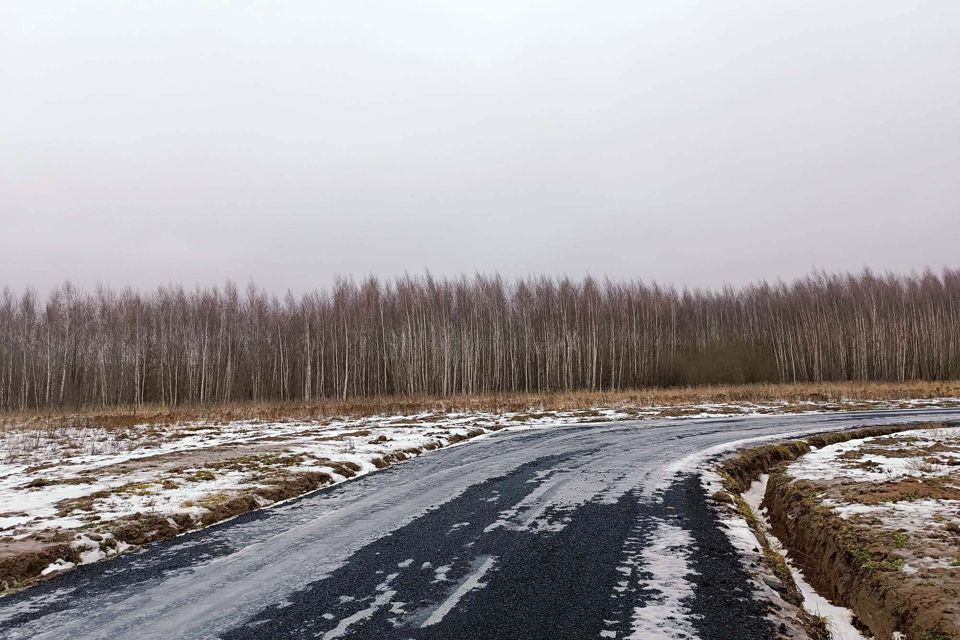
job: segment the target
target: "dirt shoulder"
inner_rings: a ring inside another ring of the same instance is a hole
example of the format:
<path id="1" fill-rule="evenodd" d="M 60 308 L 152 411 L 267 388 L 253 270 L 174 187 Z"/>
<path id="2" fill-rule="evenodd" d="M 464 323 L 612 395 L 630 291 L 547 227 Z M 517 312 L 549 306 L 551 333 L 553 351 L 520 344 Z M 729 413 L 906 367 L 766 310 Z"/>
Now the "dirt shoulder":
<path id="1" fill-rule="evenodd" d="M 724 462 L 720 468 L 733 495 L 745 490 L 763 474 L 770 474 L 762 503 L 776 538 L 786 547 L 792 563 L 800 568 L 806 581 L 830 601 L 853 610 L 858 627 L 881 639 L 938 640 L 960 637 L 960 447 L 959 425 L 910 425 L 830 434 L 750 449 Z"/>

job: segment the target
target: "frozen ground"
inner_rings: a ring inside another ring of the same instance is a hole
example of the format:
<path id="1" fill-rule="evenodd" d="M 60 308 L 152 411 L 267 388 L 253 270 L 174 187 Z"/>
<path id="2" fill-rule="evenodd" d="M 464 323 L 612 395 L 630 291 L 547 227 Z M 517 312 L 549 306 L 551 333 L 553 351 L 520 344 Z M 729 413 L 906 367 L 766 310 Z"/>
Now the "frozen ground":
<path id="1" fill-rule="evenodd" d="M 895 603 L 903 597 L 905 604 L 889 605 L 907 613 L 894 624 L 917 631 L 925 638 L 957 637 L 939 630 L 956 623 L 960 597 L 960 428 L 939 425 L 926 429 L 913 429 L 893 434 L 857 439 L 817 448 L 786 466 L 786 482 L 797 483 L 797 503 L 813 500 L 846 523 L 836 529 L 838 539 L 849 540 L 847 548 L 858 576 L 867 576 L 871 588 L 880 589 Z M 805 610 L 824 619 L 834 640 L 864 640 L 873 636 L 856 628 L 853 613 L 816 593 L 801 569 L 793 564 L 771 529 L 763 503 L 769 476 L 763 475 L 740 495 L 747 507 L 724 505 L 723 483 L 719 474 L 709 471 L 701 476 L 707 494 L 716 495 L 722 524 L 754 578 L 754 584 L 767 600 L 776 604 L 773 621 L 783 620 L 790 627 L 790 605 L 778 599 L 778 578 L 762 558 L 762 541 L 783 558 L 799 589 Z M 757 516 L 751 528 L 743 514 L 751 511 Z M 908 637 L 898 632 L 893 637 Z"/>
<path id="2" fill-rule="evenodd" d="M 335 484 L 433 449 L 452 445 L 501 427 L 492 419 L 454 415 L 435 422 L 435 416 L 397 416 L 327 423 L 234 423 L 136 427 L 122 430 L 93 428 L 38 431 L 5 431 L 0 437 L 0 556 L 5 549 L 30 550 L 29 540 L 49 542 L 50 531 L 58 532 L 57 541 L 67 539 L 79 553 L 79 563 L 90 563 L 125 550 L 128 544 L 113 540 L 109 523 L 149 515 L 187 515 L 196 526 L 210 523 L 203 518 L 234 495 L 256 494 L 259 507 L 273 502 L 256 493 L 267 483 L 275 483 L 309 474 L 321 474 L 321 486 Z M 77 563 L 59 559 L 43 570 L 43 575 L 71 568 Z M 522 429 L 536 423 L 532 421 L 503 428 Z"/>
<path id="3" fill-rule="evenodd" d="M 896 411 L 883 413 L 603 423 L 494 433 L 472 445 L 448 448 L 363 478 L 126 555 L 112 562 L 86 566 L 31 589 L 0 599 L 0 637 L 6 639 L 219 638 L 226 640 L 309 637 L 438 640 L 461 637 L 523 638 L 533 640 L 564 638 L 627 638 L 645 633 L 654 638 L 769 640 L 775 636 L 763 602 L 707 502 L 696 471 L 717 451 L 767 439 L 862 426 L 960 417 L 959 411 Z"/>
<path id="4" fill-rule="evenodd" d="M 944 571 L 960 576 L 960 442 L 960 428 L 921 430 L 845 442 L 821 448 L 802 457 L 787 467 L 787 473 L 795 479 L 813 483 L 823 504 L 853 524 L 876 531 L 886 531 L 894 549 L 891 553 L 901 564 L 904 574 Z"/>
<path id="5" fill-rule="evenodd" d="M 958 405 L 956 398 L 934 400 L 820 403 L 708 403 L 678 407 L 600 408 L 570 412 L 532 411 L 521 413 L 450 413 L 428 412 L 414 415 L 370 417 L 319 422 L 248 422 L 150 425 L 106 429 L 94 426 L 45 429 L 12 426 L 0 431 L 0 557 L 34 549 L 31 543 L 67 542 L 78 552 L 70 559 L 58 558 L 43 569 L 44 576 L 120 553 L 131 545 L 114 539 L 110 524 L 146 516 L 176 517 L 179 531 L 199 526 L 221 519 L 224 504 L 237 495 L 253 495 L 259 507 L 273 503 L 261 488 L 313 474 L 314 484 L 329 485 L 365 474 L 411 456 L 501 430 L 512 430 L 587 422 L 613 422 L 667 416 L 677 419 L 770 415 L 780 413 L 821 413 L 853 407 L 904 408 Z M 517 526 L 504 517 L 495 526 Z"/>
<path id="6" fill-rule="evenodd" d="M 939 427 L 847 441 L 815 449 L 787 466 L 786 471 L 792 481 L 806 483 L 808 493 L 851 524 L 850 535 L 861 543 L 858 552 L 869 571 L 902 572 L 897 579 L 909 592 L 908 584 L 940 584 L 942 605 L 956 598 L 960 571 L 960 429 Z M 768 476 L 763 476 L 741 495 L 758 519 L 757 525 L 773 549 L 783 556 L 802 595 L 806 611 L 824 618 L 834 640 L 863 640 L 869 637 L 855 627 L 852 612 L 829 601 L 814 590 L 800 569 L 791 562 L 770 527 L 761 503 L 766 492 Z M 788 604 L 780 601 L 776 589 L 768 588 L 780 582 L 763 560 L 757 536 L 737 508 L 720 506 L 721 522 L 767 600 L 778 604 L 774 618 L 790 625 Z M 719 475 L 708 471 L 701 478 L 709 495 L 724 489 Z"/>
<path id="7" fill-rule="evenodd" d="M 763 474 L 741 496 L 757 518 L 757 522 L 771 548 L 783 558 L 803 598 L 803 608 L 811 614 L 823 619 L 830 633 L 831 640 L 868 640 L 853 624 L 853 614 L 849 609 L 835 605 L 816 591 L 809 583 L 801 570 L 790 561 L 783 546 L 773 533 L 767 519 L 767 509 L 760 506 L 766 491 L 769 475 Z M 783 623 L 801 637 L 805 633 L 795 615 L 790 614 L 795 607 L 783 599 L 778 591 L 780 580 L 763 560 L 760 541 L 741 513 L 732 507 L 721 510 L 721 522 L 734 546 L 738 549 L 745 564 L 754 578 L 755 587 L 762 593 L 764 598 L 775 604 L 776 608 L 769 618 L 777 624 Z M 701 476 L 707 493 L 711 495 L 724 489 L 719 475 L 711 470 Z"/>

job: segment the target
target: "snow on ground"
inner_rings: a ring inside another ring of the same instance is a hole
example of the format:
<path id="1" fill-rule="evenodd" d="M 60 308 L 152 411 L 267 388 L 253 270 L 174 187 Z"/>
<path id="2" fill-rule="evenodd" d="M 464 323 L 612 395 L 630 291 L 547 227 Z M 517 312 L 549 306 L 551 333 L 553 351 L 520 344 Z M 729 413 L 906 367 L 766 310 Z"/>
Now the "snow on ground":
<path id="1" fill-rule="evenodd" d="M 960 428 L 931 428 L 847 441 L 816 449 L 787 466 L 787 474 L 795 479 L 814 483 L 824 505 L 832 508 L 840 517 L 853 520 L 878 533 L 877 538 L 886 542 L 903 562 L 901 570 L 905 575 L 932 570 L 947 570 L 958 565 L 958 548 L 953 535 L 944 535 L 948 531 L 959 531 L 957 515 L 960 511 Z M 804 608 L 815 615 L 827 617 L 832 637 L 837 640 L 862 640 L 866 637 L 852 625 L 852 614 L 848 609 L 836 606 L 818 594 L 806 580 L 801 571 L 786 559 L 804 599 Z M 759 567 L 759 543 L 744 519 L 732 509 L 724 511 L 723 523 L 733 544 L 739 549 L 747 566 Z M 766 488 L 767 476 L 763 476 L 741 495 L 757 516 L 772 547 L 786 557 L 782 547 L 771 531 L 761 504 Z M 719 474 L 707 472 L 702 477 L 709 495 L 722 489 Z M 777 599 L 776 592 L 763 586 L 771 577 L 762 573 L 758 585 L 768 598 Z"/>
<path id="2" fill-rule="evenodd" d="M 82 564 L 124 551 L 125 545 L 86 536 L 88 532 L 103 534 L 104 524 L 137 515 L 187 515 L 197 524 L 212 507 L 242 492 L 254 490 L 270 478 L 311 473 L 326 474 L 333 484 L 383 467 L 382 458 L 402 452 L 407 456 L 501 429 L 523 429 L 563 424 L 661 418 L 702 418 L 833 411 L 848 408 L 900 408 L 957 405 L 958 398 L 911 401 L 839 402 L 700 403 L 678 407 L 602 408 L 575 411 L 481 412 L 437 412 L 319 421 L 239 421 L 223 424 L 204 422 L 107 428 L 94 425 L 44 428 L 11 425 L 0 430 L 0 554 L 8 544 L 25 540 L 42 532 L 60 531 L 80 553 Z M 524 526 L 537 517 L 540 505 L 531 504 L 528 513 L 506 514 L 502 525 Z M 65 569 L 65 564 L 52 563 L 49 572 Z M 260 507 L 270 503 L 257 497 Z"/>
<path id="3" fill-rule="evenodd" d="M 848 608 L 835 605 L 821 595 L 808 583 L 802 571 L 791 562 L 781 542 L 773 534 L 767 518 L 767 510 L 760 507 L 766 492 L 769 475 L 763 474 L 758 480 L 752 483 L 748 491 L 742 493 L 742 497 L 757 517 L 764 528 L 764 532 L 771 545 L 784 559 L 803 597 L 805 609 L 813 615 L 825 618 L 832 640 L 868 640 L 863 634 L 853 625 L 854 614 Z"/>
<path id="4" fill-rule="evenodd" d="M 787 474 L 795 480 L 811 483 L 822 504 L 831 508 L 842 518 L 850 520 L 872 536 L 864 539 L 864 545 L 886 545 L 900 564 L 890 564 L 891 570 L 901 571 L 905 579 L 931 577 L 931 571 L 946 572 L 960 571 L 960 549 L 956 535 L 960 530 L 960 428 L 930 428 L 848 441 L 816 449 L 787 466 Z M 815 591 L 798 568 L 788 559 L 780 542 L 773 534 L 761 504 L 766 491 L 768 476 L 764 475 L 740 495 L 755 514 L 769 544 L 784 558 L 803 597 L 804 607 L 809 613 L 825 618 L 833 640 L 866 640 L 866 636 L 853 625 L 853 613 L 848 609 L 835 605 Z M 763 596 L 777 604 L 780 611 L 788 609 L 773 586 L 779 582 L 761 561 L 760 542 L 743 517 L 733 507 L 721 509 L 721 521 L 731 541 L 740 552 L 745 565 L 756 578 L 755 585 Z M 708 470 L 702 474 L 702 481 L 709 496 L 723 489 L 720 475 Z"/>
<path id="5" fill-rule="evenodd" d="M 794 401 L 707 403 L 637 407 L 601 408 L 569 411 L 532 410 L 525 412 L 449 412 L 427 411 L 411 415 L 381 415 L 321 422 L 307 421 L 283 421 L 270 423 L 254 420 L 232 422 L 227 424 L 198 422 L 170 425 L 145 424 L 120 428 L 106 428 L 95 426 L 71 426 L 40 428 L 31 425 L 9 426 L 0 429 L 0 478 L 19 467 L 21 472 L 38 465 L 87 463 L 94 466 L 114 464 L 133 458 L 215 446 L 247 443 L 271 436 L 282 439 L 313 431 L 320 425 L 332 430 L 401 427 L 462 427 L 494 429 L 512 426 L 546 426 L 560 424 L 660 418 L 708 418 L 722 416 L 750 416 L 786 413 L 824 413 L 829 411 L 922 408 L 960 406 L 960 398 L 946 397 L 914 400 L 884 400 Z"/>
<path id="6" fill-rule="evenodd" d="M 881 519 L 884 527 L 918 533 L 928 530 L 930 523 L 954 519 L 960 510 L 960 428 L 936 428 L 848 441 L 815 450 L 789 465 L 787 471 L 794 479 L 825 483 L 835 490 L 827 490 L 823 503 L 845 519 L 858 516 L 869 516 Z M 906 487 L 902 495 L 895 492 L 879 497 L 868 493 L 862 498 L 845 489 L 855 483 L 873 483 L 880 487 Z M 933 490 L 933 496 L 918 495 L 923 490 Z"/>
<path id="7" fill-rule="evenodd" d="M 882 482 L 908 477 L 920 478 L 937 476 L 949 471 L 951 467 L 960 466 L 960 430 L 948 428 L 939 428 L 849 441 L 827 446 L 809 453 L 790 465 L 789 472 L 792 477 L 799 480 L 833 480 L 841 477 L 846 480 L 873 482 Z"/>
<path id="8" fill-rule="evenodd" d="M 905 532 L 909 534 L 921 534 L 928 530 L 931 522 L 944 521 L 955 518 L 960 511 L 960 499 L 922 499 L 924 500 L 902 501 L 874 505 L 854 504 L 838 504 L 834 501 L 828 502 L 835 512 L 843 518 L 848 519 L 854 516 L 871 516 L 881 518 L 884 528 Z"/>
<path id="9" fill-rule="evenodd" d="M 236 445 L 242 438 L 225 438 L 219 434 L 208 439 L 191 437 L 178 441 L 175 446 L 148 447 L 127 453 L 106 455 L 92 454 L 50 459 L 28 466 L 21 464 L 0 464 L 0 530 L 9 535 L 22 536 L 39 527 L 78 528 L 84 526 L 83 517 L 63 517 L 63 500 L 76 500 L 101 493 L 110 494 L 96 498 L 96 514 L 103 519 L 113 519 L 138 512 L 151 511 L 162 513 L 180 511 L 208 494 L 245 487 L 254 481 L 253 474 L 239 470 L 205 471 L 207 465 L 189 466 L 176 473 L 167 468 L 141 465 L 118 466 L 122 463 L 150 458 L 173 452 L 195 451 L 220 445 L 228 439 Z M 326 469 L 333 475 L 335 470 L 323 466 L 322 461 L 331 457 L 360 464 L 362 472 L 375 468 L 370 459 L 394 449 L 423 446 L 428 440 L 422 430 L 406 431 L 390 439 L 389 446 L 368 444 L 386 431 L 371 431 L 369 435 L 350 436 L 330 442 L 313 442 L 313 438 L 337 437 L 343 434 L 337 429 L 319 430 L 315 430 L 309 437 L 288 439 L 280 451 L 288 457 L 283 466 L 287 470 Z M 287 425 L 261 425 L 259 441 L 292 431 Z M 236 448 L 238 457 L 248 453 L 249 449 Z M 241 433 L 247 430 L 247 425 L 241 424 L 234 428 Z M 234 431 L 233 425 L 227 425 L 222 431 Z M 253 449 L 261 455 L 270 449 Z M 450 435 L 466 430 L 451 430 Z"/>
<path id="10" fill-rule="evenodd" d="M 902 570 L 907 573 L 957 566 L 960 548 L 955 539 L 960 527 L 960 428 L 934 428 L 849 441 L 824 447 L 807 454 L 788 466 L 787 473 L 795 479 L 811 482 L 816 486 L 822 503 L 842 518 L 875 530 L 888 531 L 895 542 L 896 555 L 905 563 Z"/>
<path id="11" fill-rule="evenodd" d="M 270 478 L 291 477 L 306 473 L 324 473 L 334 484 L 384 467 L 383 457 L 402 453 L 407 457 L 435 447 L 453 445 L 479 433 L 476 426 L 456 417 L 443 424 L 416 422 L 414 417 L 339 422 L 326 425 L 304 423 L 193 425 L 172 427 L 161 442 L 141 441 L 142 447 L 133 449 L 129 432 L 97 429 L 73 431 L 37 432 L 30 448 L 24 448 L 23 433 L 0 433 L 0 451 L 5 462 L 0 464 L 0 553 L 9 544 L 56 530 L 72 535 L 71 543 L 80 553 L 80 563 L 92 562 L 124 550 L 123 543 L 102 544 L 108 522 L 142 514 L 169 516 L 186 513 L 197 522 L 210 507 L 242 492 L 255 490 Z M 54 561 L 43 575 L 73 567 L 73 563 Z M 94 528 L 100 534 L 92 540 L 83 533 Z M 262 507 L 271 501 L 259 498 Z M 144 427 L 150 431 L 162 428 Z"/>
<path id="12" fill-rule="evenodd" d="M 769 619 L 778 625 L 782 623 L 792 630 L 795 636 L 801 637 L 806 634 L 801 622 L 789 613 L 793 609 L 793 605 L 784 600 L 779 591 L 780 581 L 765 562 L 760 541 L 745 519 L 736 509 L 722 509 L 720 516 L 721 524 L 734 547 L 739 551 L 744 567 L 750 575 L 754 576 L 752 583 L 759 596 L 775 605 Z M 766 510 L 760 507 L 766 488 L 768 477 L 765 473 L 740 495 L 756 516 L 771 547 L 783 557 L 803 597 L 803 606 L 806 611 L 816 616 L 824 616 L 832 640 L 867 640 L 852 624 L 852 612 L 848 609 L 834 605 L 814 590 L 805 579 L 801 571 L 789 561 L 780 542 L 773 534 L 766 518 Z M 720 475 L 712 471 L 702 473 L 701 480 L 708 495 L 724 490 Z"/>

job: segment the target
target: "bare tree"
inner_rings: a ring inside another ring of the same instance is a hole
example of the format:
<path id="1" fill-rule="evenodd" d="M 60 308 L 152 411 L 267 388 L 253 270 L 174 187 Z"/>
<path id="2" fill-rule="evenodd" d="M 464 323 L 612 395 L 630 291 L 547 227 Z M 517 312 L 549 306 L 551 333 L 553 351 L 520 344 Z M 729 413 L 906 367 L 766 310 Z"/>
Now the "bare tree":
<path id="1" fill-rule="evenodd" d="M 211 403 L 250 400 L 302 401 L 393 394 L 454 394 L 618 389 L 657 385 L 845 380 L 940 380 L 960 378 L 960 270 L 906 276 L 818 273 L 791 283 L 760 283 L 739 289 L 680 291 L 654 284 L 540 277 L 505 283 L 499 276 L 446 279 L 404 276 L 391 282 L 339 280 L 332 289 L 279 299 L 251 284 L 243 296 L 233 284 L 188 292 L 176 285 L 147 292 L 99 288 L 85 293 L 66 283 L 41 302 L 31 290 L 19 295 L 7 289 L 0 296 L 0 410 L 86 406 Z"/>

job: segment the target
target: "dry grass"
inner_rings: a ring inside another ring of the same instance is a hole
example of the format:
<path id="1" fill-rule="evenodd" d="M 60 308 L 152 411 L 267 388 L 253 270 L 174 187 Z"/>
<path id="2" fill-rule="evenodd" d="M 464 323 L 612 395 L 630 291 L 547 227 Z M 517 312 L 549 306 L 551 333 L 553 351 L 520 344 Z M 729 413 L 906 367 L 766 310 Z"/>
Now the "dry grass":
<path id="1" fill-rule="evenodd" d="M 882 382 L 846 382 L 731 385 L 659 388 L 598 392 L 587 391 L 521 394 L 497 394 L 439 397 L 395 396 L 341 400 L 325 400 L 314 403 L 235 403 L 215 405 L 170 407 L 153 405 L 116 408 L 90 408 L 72 411 L 31 411 L 0 414 L 0 429 L 14 425 L 20 428 L 33 424 L 39 427 L 85 426 L 94 425 L 105 428 L 124 428 L 141 424 L 169 424 L 201 420 L 217 424 L 247 419 L 271 421 L 414 414 L 426 411 L 504 411 L 508 412 L 582 410 L 598 407 L 677 407 L 707 403 L 734 402 L 824 402 L 914 399 L 960 397 L 960 381 L 938 382 L 915 381 L 902 383 Z"/>

